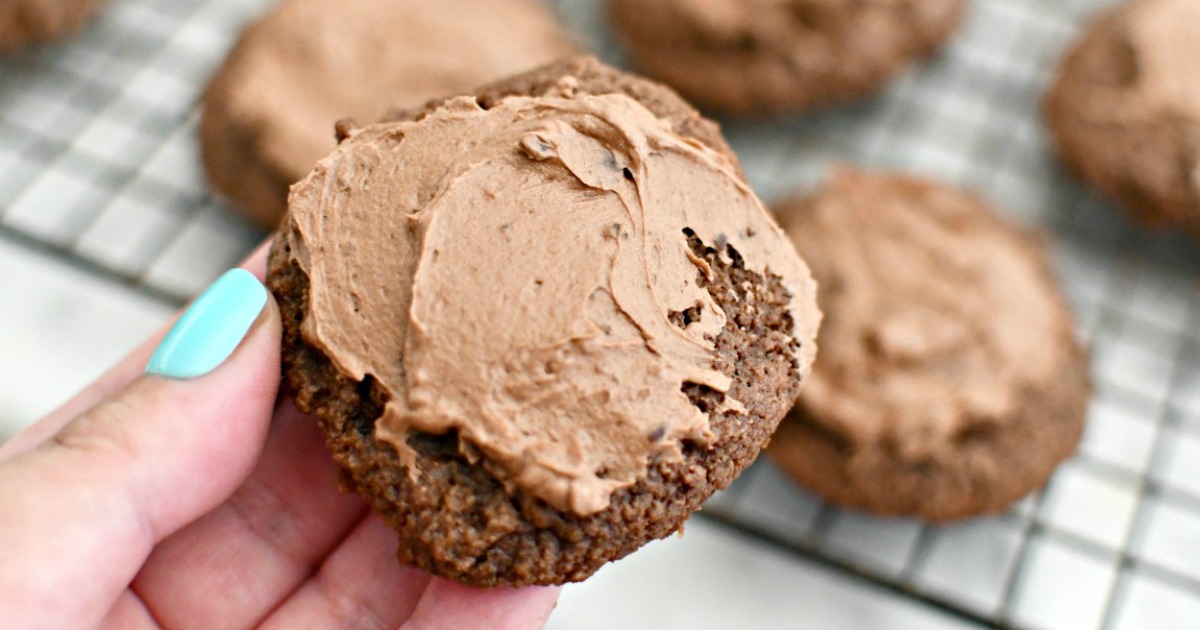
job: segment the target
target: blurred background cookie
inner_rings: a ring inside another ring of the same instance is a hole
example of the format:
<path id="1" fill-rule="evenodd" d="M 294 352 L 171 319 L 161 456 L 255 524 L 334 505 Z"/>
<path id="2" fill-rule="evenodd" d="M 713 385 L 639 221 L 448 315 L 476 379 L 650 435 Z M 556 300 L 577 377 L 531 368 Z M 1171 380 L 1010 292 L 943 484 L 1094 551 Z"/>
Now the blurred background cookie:
<path id="1" fill-rule="evenodd" d="M 1124 4 L 1097 19 L 1067 53 L 1043 104 L 1048 124 L 1061 158 L 1071 170 L 1126 209 L 1136 219 L 1149 226 L 1180 228 L 1200 239 L 1200 3 L 1195 0 L 1140 0 Z"/>
<path id="2" fill-rule="evenodd" d="M 965 0 L 894 0 L 881 3 L 851 0 L 610 0 L 610 17 L 617 35 L 626 45 L 638 69 L 673 86 L 702 109 L 735 114 L 753 114 L 808 110 L 857 98 L 876 91 L 911 62 L 938 49 L 956 29 L 964 12 Z"/>
<path id="3" fill-rule="evenodd" d="M 78 30 L 88 18 L 104 0 L 5 0 L 0 6 L 0 54 L 10 53 L 25 47 L 49 41 Z"/>
<path id="4" fill-rule="evenodd" d="M 681 123 L 695 124 L 696 113 L 680 100 L 663 96 L 643 102 L 630 94 L 658 94 L 661 88 L 588 61 L 557 64 L 480 91 L 508 98 L 462 97 L 445 101 L 415 120 L 382 123 L 355 130 L 291 192 L 288 215 L 273 246 L 268 282 L 282 308 L 285 370 L 300 409 L 317 413 L 347 485 L 362 494 L 400 535 L 400 561 L 475 586 L 549 584 L 585 579 L 605 563 L 678 530 L 703 501 L 749 466 L 789 407 L 812 360 L 819 314 L 809 270 L 734 167 L 736 158 L 680 132 Z"/>
<path id="5" fill-rule="evenodd" d="M 1029 491 L 1043 485 L 1057 464 L 1074 451 L 1082 429 L 1089 390 L 1087 354 L 1075 340 L 1073 322 L 1050 268 L 1046 249 L 1039 238 L 1002 220 L 978 200 L 935 183 L 909 177 L 841 169 L 819 194 L 778 204 L 777 216 L 820 283 L 819 304 L 826 315 L 819 338 L 821 353 L 794 409 L 781 425 L 769 449 L 774 461 L 801 483 L 832 502 L 887 515 L 915 515 L 939 521 L 1001 511 Z"/>
<path id="6" fill-rule="evenodd" d="M 287 189 L 335 147 L 334 122 L 345 117 L 373 123 L 390 107 L 420 104 L 429 98 L 466 92 L 479 84 L 537 66 L 574 51 L 576 47 L 541 0 L 407 0 L 400 2 L 369 0 L 287 0 L 246 30 L 222 68 L 214 76 L 203 97 L 204 111 L 200 129 L 204 166 L 213 185 L 233 199 L 250 218 L 264 227 L 273 227 L 285 211 Z"/>

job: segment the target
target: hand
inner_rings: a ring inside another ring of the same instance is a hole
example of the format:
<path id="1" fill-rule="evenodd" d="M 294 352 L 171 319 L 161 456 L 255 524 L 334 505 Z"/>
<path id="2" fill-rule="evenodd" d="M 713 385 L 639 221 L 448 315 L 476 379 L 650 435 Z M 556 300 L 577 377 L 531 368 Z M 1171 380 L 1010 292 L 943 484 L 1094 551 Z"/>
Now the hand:
<path id="1" fill-rule="evenodd" d="M 237 270 L 224 277 L 185 313 L 171 332 L 158 334 L 88 389 L 0 448 L 0 615 L 4 628 L 240 628 L 256 626 L 288 628 L 540 628 L 557 600 L 556 588 L 475 590 L 399 565 L 394 556 L 396 537 L 358 498 L 338 491 L 335 470 L 314 419 L 301 415 L 288 401 L 277 402 L 281 336 L 278 307 L 255 277 Z M 265 245 L 245 266 L 260 280 L 265 269 Z"/>

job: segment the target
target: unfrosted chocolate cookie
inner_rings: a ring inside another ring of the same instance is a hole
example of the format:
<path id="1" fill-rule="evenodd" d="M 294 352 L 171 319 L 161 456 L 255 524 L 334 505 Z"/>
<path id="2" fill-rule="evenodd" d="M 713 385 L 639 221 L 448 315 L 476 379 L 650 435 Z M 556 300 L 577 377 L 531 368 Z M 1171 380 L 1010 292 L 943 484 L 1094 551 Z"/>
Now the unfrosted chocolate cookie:
<path id="1" fill-rule="evenodd" d="M 876 91 L 911 62 L 938 49 L 959 25 L 965 4 L 964 0 L 665 0 L 610 0 L 610 18 L 619 37 L 625 42 L 636 65 L 651 76 L 663 80 L 701 107 L 734 114 L 754 114 L 808 110 L 857 98 Z"/>
<path id="2" fill-rule="evenodd" d="M 0 54 L 10 53 L 25 47 L 53 40 L 65 34 L 77 31 L 104 0 L 6 0 L 0 8 Z"/>
<path id="3" fill-rule="evenodd" d="M 211 182 L 234 201 L 255 223 L 274 228 L 285 211 L 288 187 L 311 171 L 316 161 L 334 149 L 333 123 L 345 117 L 373 123 L 390 107 L 417 105 L 433 97 L 465 93 L 482 83 L 534 67 L 573 52 L 575 48 L 542 0 L 287 0 L 247 29 L 204 93 L 200 133 L 204 164 Z"/>
<path id="4" fill-rule="evenodd" d="M 408 115 L 406 119 L 350 130 L 338 149 L 291 191 L 288 213 L 272 249 L 267 282 L 282 307 L 284 369 L 299 408 L 318 415 L 346 486 L 363 495 L 400 535 L 399 560 L 475 586 L 551 584 L 585 579 L 602 565 L 678 529 L 712 492 L 725 486 L 754 459 L 792 403 L 813 358 L 819 314 L 808 269 L 741 177 L 732 154 L 708 146 L 693 131 L 714 129 L 675 97 L 589 60 L 553 66 Z"/>
<path id="5" fill-rule="evenodd" d="M 1200 240 L 1200 3 L 1193 0 L 1141 0 L 1124 4 L 1096 20 L 1066 55 L 1043 104 L 1049 127 L 1063 161 L 1073 171 L 1129 211 L 1137 219 L 1149 226 L 1182 228 Z"/>
<path id="6" fill-rule="evenodd" d="M 771 457 L 797 480 L 832 502 L 887 515 L 917 515 L 935 522 L 1000 511 L 1034 488 L 1042 486 L 1058 463 L 1073 452 L 1079 439 L 1089 392 L 1087 355 L 1075 339 L 1072 319 L 1051 271 L 1044 243 L 1035 235 L 1004 222 L 977 199 L 934 183 L 902 176 L 838 170 L 824 190 L 814 196 L 785 202 L 776 207 L 780 222 L 810 265 L 821 288 L 819 303 L 825 315 L 819 340 L 822 352 L 793 412 L 784 420 L 770 447 Z"/>

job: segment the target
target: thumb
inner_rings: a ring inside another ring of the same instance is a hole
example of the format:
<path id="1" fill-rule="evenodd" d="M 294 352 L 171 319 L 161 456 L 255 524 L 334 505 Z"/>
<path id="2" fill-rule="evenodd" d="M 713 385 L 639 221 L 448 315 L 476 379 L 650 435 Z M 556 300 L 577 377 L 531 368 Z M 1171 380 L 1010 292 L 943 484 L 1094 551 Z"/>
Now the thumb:
<path id="1" fill-rule="evenodd" d="M 0 563 L 0 609 L 12 627 L 83 627 L 97 624 L 137 572 L 155 543 L 207 512 L 227 498 L 250 472 L 266 438 L 279 382 L 280 323 L 278 309 L 261 283 L 249 273 L 237 268 L 225 274 L 190 306 L 162 341 L 142 375 L 122 391 L 94 406 L 38 448 L 0 465 L 0 540 L 4 540 L 4 562 Z"/>

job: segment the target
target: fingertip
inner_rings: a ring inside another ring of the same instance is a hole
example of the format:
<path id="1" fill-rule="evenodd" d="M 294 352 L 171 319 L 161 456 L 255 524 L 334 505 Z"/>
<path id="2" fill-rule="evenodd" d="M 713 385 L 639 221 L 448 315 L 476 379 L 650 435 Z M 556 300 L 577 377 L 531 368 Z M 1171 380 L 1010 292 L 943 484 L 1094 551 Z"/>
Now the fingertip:
<path id="1" fill-rule="evenodd" d="M 410 621 L 403 626 L 404 630 L 418 630 L 443 627 L 483 627 L 501 630 L 526 630 L 543 627 L 556 606 L 561 590 L 559 586 L 530 586 L 518 588 L 501 587 L 490 589 L 474 588 L 441 578 L 434 578 L 429 584 Z"/>
<path id="2" fill-rule="evenodd" d="M 253 274 L 260 280 L 265 280 L 269 255 L 273 242 L 273 237 L 269 237 L 260 243 L 256 248 L 245 260 L 241 266 L 245 269 Z"/>
<path id="3" fill-rule="evenodd" d="M 270 296 L 267 288 L 251 273 L 239 267 L 225 273 L 192 303 L 164 337 L 147 363 L 146 372 L 153 375 L 176 379 L 191 379 L 206 375 L 225 363 L 251 332 L 265 310 Z"/>

